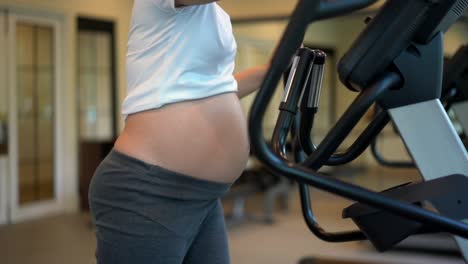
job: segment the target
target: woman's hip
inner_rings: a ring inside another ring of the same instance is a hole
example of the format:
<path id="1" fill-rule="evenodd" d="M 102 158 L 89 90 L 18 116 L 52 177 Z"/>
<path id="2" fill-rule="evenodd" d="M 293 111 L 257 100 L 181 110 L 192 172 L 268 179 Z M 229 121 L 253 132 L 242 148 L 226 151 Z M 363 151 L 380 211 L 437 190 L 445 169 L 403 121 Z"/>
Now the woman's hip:
<path id="1" fill-rule="evenodd" d="M 112 150 L 95 172 L 90 186 L 89 197 L 91 210 L 96 227 L 100 230 L 112 232 L 123 232 L 132 230 L 130 235 L 146 235 L 152 232 L 143 229 L 144 224 L 140 222 L 140 227 L 128 228 L 134 221 L 147 221 L 148 226 L 152 223 L 167 231 L 183 237 L 187 236 L 200 225 L 210 210 L 217 206 L 219 199 L 228 191 L 230 184 L 219 183 L 193 178 L 189 176 L 167 170 L 144 162 L 116 151 Z"/>

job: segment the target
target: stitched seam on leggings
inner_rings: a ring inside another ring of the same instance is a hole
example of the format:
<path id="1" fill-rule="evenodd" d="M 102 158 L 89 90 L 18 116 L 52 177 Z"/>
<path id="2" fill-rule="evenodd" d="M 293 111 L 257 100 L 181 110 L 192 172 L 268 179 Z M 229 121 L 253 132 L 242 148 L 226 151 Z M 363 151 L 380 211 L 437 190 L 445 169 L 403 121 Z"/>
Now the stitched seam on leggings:
<path id="1" fill-rule="evenodd" d="M 143 218 L 148 220 L 153 223 L 157 224 L 164 228 L 175 236 L 182 239 L 187 239 L 183 236 L 178 234 L 173 230 L 165 225 L 155 220 L 154 220 L 146 215 L 141 213 L 139 213 L 128 207 L 122 206 L 121 205 L 117 206 L 113 203 L 111 202 L 107 202 L 98 198 L 94 198 L 90 199 L 90 201 L 98 205 L 102 205 L 128 212 L 132 213 Z M 119 230 L 118 232 L 123 234 L 135 236 L 134 234 L 123 232 Z"/>
<path id="2" fill-rule="evenodd" d="M 213 207 L 207 212 L 205 217 L 202 222 L 201 222 L 197 231 L 189 240 L 190 242 L 187 246 L 187 251 L 190 250 L 191 247 L 193 242 L 198 235 L 200 231 L 204 226 L 206 223 L 206 222 L 213 212 L 215 210 L 216 210 L 219 205 L 219 201 L 217 200 Z"/>

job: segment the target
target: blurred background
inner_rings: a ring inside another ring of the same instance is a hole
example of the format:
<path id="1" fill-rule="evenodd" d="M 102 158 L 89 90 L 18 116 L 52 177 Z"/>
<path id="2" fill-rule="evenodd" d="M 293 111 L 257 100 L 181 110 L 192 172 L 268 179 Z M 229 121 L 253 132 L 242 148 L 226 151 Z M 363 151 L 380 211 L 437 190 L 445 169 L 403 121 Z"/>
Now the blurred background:
<path id="1" fill-rule="evenodd" d="M 125 95 L 125 68 L 126 46 L 133 0 L 70 1 L 66 0 L 0 0 L 0 263 L 94 263 L 95 240 L 88 211 L 87 195 L 88 185 L 95 168 L 111 148 L 123 125 L 120 107 Z M 297 189 L 294 184 L 268 172 L 252 157 L 245 172 L 224 200 L 230 239 L 232 263 L 298 263 L 306 257 L 324 261 L 320 263 L 463 263 L 452 240 L 447 237 L 421 241 L 408 241 L 395 250 L 382 254 L 376 252 L 366 243 L 328 244 L 320 241 L 310 233 L 302 219 Z M 328 56 L 320 109 L 314 131 L 314 140 L 319 141 L 356 96 L 339 82 L 335 69 L 338 61 L 364 26 L 364 19 L 374 14 L 380 3 L 370 8 L 344 17 L 316 23 L 310 26 L 304 40 L 304 46 L 322 49 Z M 218 3 L 230 14 L 238 47 L 236 71 L 267 63 L 286 25 L 296 1 L 264 0 L 224 0 Z M 382 190 L 398 184 L 419 179 L 418 171 L 411 169 L 389 169 L 378 166 L 371 154 L 367 152 L 349 166 L 332 169 L 325 168 L 323 173 L 376 190 Z M 330 230 L 345 230 L 354 228 L 351 222 L 341 219 L 341 209 L 351 202 L 313 189 L 312 196 L 319 220 Z M 408 155 L 398 136 L 388 126 L 378 141 L 379 150 L 390 160 L 409 160 Z M 448 59 L 461 45 L 468 43 L 468 17 L 461 19 L 445 36 L 445 54 Z M 271 132 L 275 123 L 278 105 L 270 105 L 265 125 L 266 133 Z M 246 117 L 255 94 L 241 100 Z M 354 131 L 356 136 L 364 126 L 365 122 Z M 282 94 L 279 88 L 276 93 L 277 103 Z"/>

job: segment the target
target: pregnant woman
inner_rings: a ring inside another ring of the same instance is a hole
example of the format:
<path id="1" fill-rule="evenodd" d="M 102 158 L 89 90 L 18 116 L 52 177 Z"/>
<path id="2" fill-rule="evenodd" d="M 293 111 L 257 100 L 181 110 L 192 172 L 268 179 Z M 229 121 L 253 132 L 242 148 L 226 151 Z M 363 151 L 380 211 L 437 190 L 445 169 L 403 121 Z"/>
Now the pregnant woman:
<path id="1" fill-rule="evenodd" d="M 249 155 L 249 143 L 245 118 L 238 99 L 259 88 L 266 71 L 266 66 L 261 66 L 233 75 L 236 48 L 230 18 L 214 0 L 134 0 L 134 4 L 127 53 L 127 94 L 122 107 L 122 113 L 125 119 L 125 127 L 115 144 L 114 148 L 97 169 L 91 183 L 89 197 L 92 215 L 96 227 L 97 247 L 96 256 L 99 264 L 122 263 L 146 264 L 153 263 L 187 263 L 222 264 L 229 263 L 228 242 L 220 198 L 243 171 Z"/>

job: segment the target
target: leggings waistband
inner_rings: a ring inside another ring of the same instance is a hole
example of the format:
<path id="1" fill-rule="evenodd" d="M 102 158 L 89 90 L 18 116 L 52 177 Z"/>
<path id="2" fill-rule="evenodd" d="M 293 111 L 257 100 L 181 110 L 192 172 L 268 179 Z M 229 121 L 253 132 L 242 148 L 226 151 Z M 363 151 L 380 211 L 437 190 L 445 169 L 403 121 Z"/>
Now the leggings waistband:
<path id="1" fill-rule="evenodd" d="M 180 173 L 169 170 L 156 165 L 150 164 L 146 162 L 112 149 L 103 163 L 104 170 L 106 170 L 106 166 L 111 165 L 110 169 L 120 176 L 123 184 L 127 184 L 125 181 L 128 180 L 128 184 L 139 189 L 143 192 L 149 193 L 160 194 L 174 198 L 198 200 L 213 199 L 219 198 L 227 192 L 232 184 L 230 183 L 222 183 L 196 178 Z M 118 180 L 114 177 L 111 177 L 115 185 Z M 130 184 L 130 182 L 136 183 L 138 184 Z M 119 168 L 117 171 L 112 169 Z"/>

